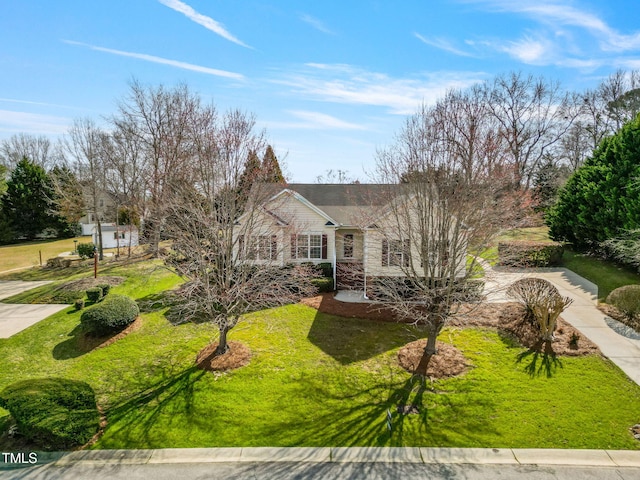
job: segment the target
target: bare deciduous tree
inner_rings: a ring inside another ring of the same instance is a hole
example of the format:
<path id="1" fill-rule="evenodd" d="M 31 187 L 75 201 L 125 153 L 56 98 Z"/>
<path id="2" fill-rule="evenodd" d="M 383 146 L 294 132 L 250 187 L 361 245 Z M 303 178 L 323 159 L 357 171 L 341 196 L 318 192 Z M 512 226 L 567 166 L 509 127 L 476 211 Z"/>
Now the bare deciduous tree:
<path id="1" fill-rule="evenodd" d="M 46 170 L 51 169 L 55 163 L 59 161 L 59 153 L 49 138 L 43 135 L 38 136 L 20 133 L 11 136 L 0 143 L 0 164 L 5 165 L 8 169 L 13 169 L 17 163 L 25 157 Z"/>
<path id="2" fill-rule="evenodd" d="M 177 306 L 173 310 L 173 316 L 179 320 L 209 321 L 215 324 L 220 333 L 216 354 L 223 354 L 229 349 L 227 336 L 245 314 L 261 309 L 290 303 L 314 291 L 308 279 L 311 274 L 308 268 L 297 266 L 283 267 L 282 253 L 287 235 L 273 227 L 280 218 L 272 208 L 266 210 L 265 205 L 269 192 L 261 189 L 260 184 L 255 185 L 248 200 L 239 187 L 239 181 L 250 152 L 259 150 L 263 143 L 262 135 L 254 132 L 254 119 L 239 111 L 228 112 L 220 118 L 213 108 L 200 109 L 195 136 L 194 182 L 190 184 L 179 182 L 171 184 L 171 202 L 168 206 L 168 232 L 173 241 L 172 252 L 167 261 L 187 282 L 176 293 Z"/>
<path id="3" fill-rule="evenodd" d="M 367 248 L 371 257 L 379 256 L 379 269 L 367 272 L 368 292 L 381 299 L 402 319 L 427 328 L 428 341 L 417 372 L 424 375 L 430 358 L 436 353 L 436 338 L 460 305 L 470 300 L 474 284 L 470 281 L 479 271 L 477 263 L 469 257 L 470 252 L 483 250 L 500 230 L 509 225 L 518 191 L 512 190 L 513 180 L 510 175 L 501 175 L 503 165 L 495 164 L 491 171 L 483 167 L 485 160 L 480 145 L 471 156 L 460 156 L 459 146 L 442 130 L 449 122 L 442 122 L 442 111 L 423 107 L 420 112 L 409 118 L 393 145 L 378 153 L 376 182 L 387 185 L 387 211 L 378 210 L 364 220 L 367 231 Z M 470 121 L 465 114 L 455 108 L 460 117 L 450 117 L 451 122 Z M 460 132 L 468 128 L 459 123 Z"/>

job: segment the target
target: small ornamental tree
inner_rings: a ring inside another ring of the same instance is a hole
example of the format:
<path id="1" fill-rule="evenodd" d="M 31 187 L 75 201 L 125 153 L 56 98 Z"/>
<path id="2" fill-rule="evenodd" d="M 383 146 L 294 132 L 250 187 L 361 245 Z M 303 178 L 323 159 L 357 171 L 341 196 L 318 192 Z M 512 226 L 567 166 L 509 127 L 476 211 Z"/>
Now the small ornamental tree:
<path id="1" fill-rule="evenodd" d="M 540 330 L 540 339 L 546 342 L 554 340 L 554 334 L 560 313 L 566 309 L 574 300 L 567 297 L 562 297 L 555 286 L 546 280 L 538 278 L 524 278 L 513 283 L 506 292 L 509 297 L 513 298 L 525 306 L 529 314 L 535 319 Z"/>

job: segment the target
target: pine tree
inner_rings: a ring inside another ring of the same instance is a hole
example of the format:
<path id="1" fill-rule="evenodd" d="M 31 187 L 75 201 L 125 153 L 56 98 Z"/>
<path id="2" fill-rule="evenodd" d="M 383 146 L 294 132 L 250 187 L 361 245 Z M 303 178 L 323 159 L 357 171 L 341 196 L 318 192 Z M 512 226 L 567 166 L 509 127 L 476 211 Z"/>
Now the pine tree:
<path id="1" fill-rule="evenodd" d="M 266 183 L 286 183 L 283 175 L 277 158 L 272 147 L 268 144 L 262 162 L 262 181 Z"/>

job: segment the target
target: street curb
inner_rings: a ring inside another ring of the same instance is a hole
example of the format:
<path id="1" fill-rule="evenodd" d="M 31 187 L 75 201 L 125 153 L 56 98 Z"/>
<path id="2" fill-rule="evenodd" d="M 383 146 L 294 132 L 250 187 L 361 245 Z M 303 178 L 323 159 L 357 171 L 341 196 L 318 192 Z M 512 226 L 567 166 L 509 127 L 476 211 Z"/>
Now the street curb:
<path id="1" fill-rule="evenodd" d="M 640 451 L 624 450 L 592 450 L 464 448 L 412 447 L 272 447 L 227 447 L 223 448 L 177 448 L 150 450 L 94 450 L 67 452 L 37 452 L 38 460 L 36 464 L 18 464 L 6 463 L 0 456 L 0 470 L 23 468 L 46 464 L 63 467 L 79 464 L 104 465 L 133 464 L 169 464 L 253 462 L 258 463 L 288 462 L 305 463 L 379 463 L 465 464 L 488 465 L 502 464 L 523 465 L 551 465 L 609 467 L 640 467 Z"/>

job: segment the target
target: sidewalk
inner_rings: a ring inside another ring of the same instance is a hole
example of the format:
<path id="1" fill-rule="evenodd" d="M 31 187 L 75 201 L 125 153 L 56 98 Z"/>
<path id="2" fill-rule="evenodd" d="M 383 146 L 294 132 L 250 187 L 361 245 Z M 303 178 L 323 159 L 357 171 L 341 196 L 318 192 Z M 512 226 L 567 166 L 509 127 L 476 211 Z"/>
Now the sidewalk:
<path id="1" fill-rule="evenodd" d="M 616 467 L 640 467 L 640 451 L 614 450 L 509 449 L 414 447 L 288 447 L 281 448 L 269 447 L 231 448 L 160 449 L 154 450 L 103 450 L 64 452 L 39 452 L 37 465 L 11 464 L 0 459 L 0 469 L 26 468 L 46 464 L 60 467 L 72 465 L 91 464 L 108 465 L 163 464 L 269 462 L 342 463 L 380 463 L 455 464 L 493 465 L 550 465 Z"/>
<path id="2" fill-rule="evenodd" d="M 574 301 L 560 316 L 599 347 L 603 354 L 627 374 L 634 382 L 640 385 L 640 335 L 623 324 L 607 316 L 596 308 L 598 295 L 597 286 L 588 280 L 565 268 L 539 268 L 535 269 L 493 268 L 485 262 L 481 262 L 487 276 L 485 291 L 488 302 L 499 302 L 514 301 L 506 296 L 505 292 L 509 285 L 519 279 L 529 277 L 543 278 L 554 284 L 562 295 L 571 297 Z"/>

